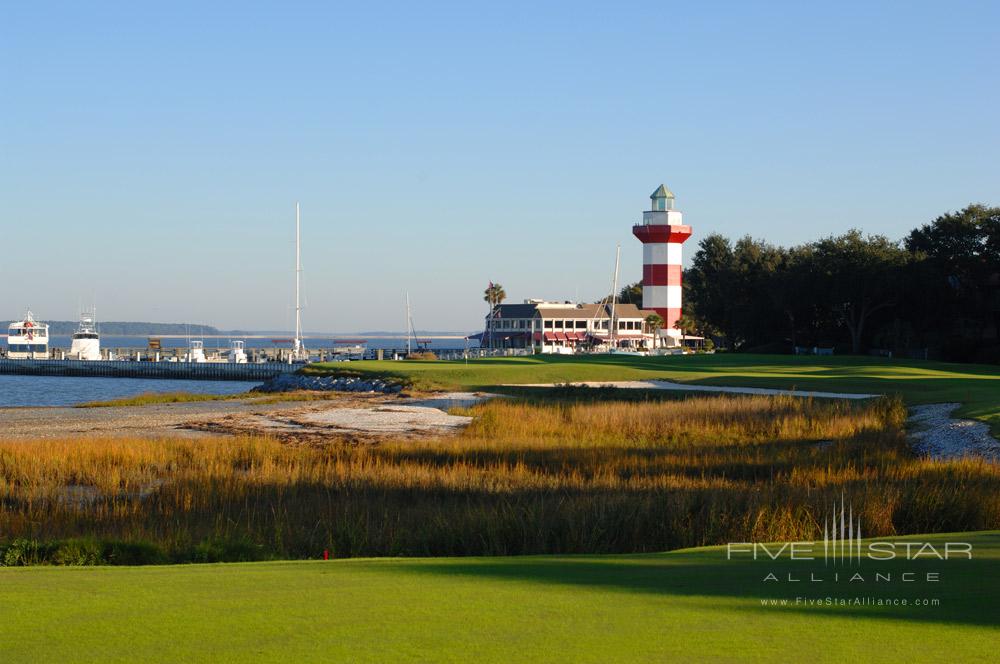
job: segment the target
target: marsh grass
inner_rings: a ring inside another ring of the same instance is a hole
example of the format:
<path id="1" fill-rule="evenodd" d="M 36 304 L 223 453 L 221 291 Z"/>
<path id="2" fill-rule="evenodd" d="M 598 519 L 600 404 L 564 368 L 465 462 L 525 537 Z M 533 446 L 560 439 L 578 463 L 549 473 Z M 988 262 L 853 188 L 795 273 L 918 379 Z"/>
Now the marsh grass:
<path id="1" fill-rule="evenodd" d="M 914 456 L 904 438 L 905 408 L 897 398 L 857 402 L 753 396 L 717 396 L 675 400 L 556 402 L 499 399 L 468 409 L 475 421 L 458 436 L 357 445 L 290 446 L 265 438 L 147 440 L 119 438 L 0 442 L 0 542 L 71 542 L 82 539 L 155 545 L 170 560 L 243 559 L 251 553 L 258 557 L 316 557 L 326 548 L 337 556 L 643 552 L 736 541 L 772 541 L 817 537 L 830 504 L 844 496 L 871 536 L 1000 528 L 1000 472 L 995 465 L 976 461 L 936 462 Z"/>
<path id="2" fill-rule="evenodd" d="M 179 391 L 163 393 L 148 392 L 132 396 L 102 401 L 94 401 L 77 404 L 76 408 L 130 407 L 157 404 L 197 402 L 240 399 L 249 396 L 245 393 L 229 395 L 209 394 L 202 394 Z"/>
<path id="3" fill-rule="evenodd" d="M 297 401 L 331 400 L 344 397 L 342 392 L 299 390 L 279 393 L 262 393 L 248 392 L 233 394 L 202 394 L 187 392 L 175 392 L 161 393 L 149 392 L 129 397 L 124 397 L 112 400 L 85 402 L 74 407 L 82 408 L 130 407 L 160 404 L 217 401 L 247 400 L 252 399 L 254 403 L 263 404 Z"/>

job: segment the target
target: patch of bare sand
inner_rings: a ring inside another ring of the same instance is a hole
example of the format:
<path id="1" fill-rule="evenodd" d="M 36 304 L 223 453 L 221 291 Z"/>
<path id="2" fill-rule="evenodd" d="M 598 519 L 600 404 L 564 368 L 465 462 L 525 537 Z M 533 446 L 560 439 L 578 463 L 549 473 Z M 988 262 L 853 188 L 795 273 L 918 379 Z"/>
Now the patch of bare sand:
<path id="1" fill-rule="evenodd" d="M 488 396 L 466 393 L 436 393 L 414 397 L 377 394 L 338 394 L 321 400 L 268 402 L 267 398 L 161 404 L 139 406 L 96 408 L 20 408 L 0 409 L 0 437 L 18 439 L 61 438 L 104 436 L 168 437 L 226 435 L 269 435 L 288 442 L 314 443 L 329 440 L 345 440 L 355 442 L 375 441 L 386 436 L 399 437 L 450 434 L 467 425 L 471 418 L 449 415 L 444 411 L 449 408 L 470 406 Z"/>

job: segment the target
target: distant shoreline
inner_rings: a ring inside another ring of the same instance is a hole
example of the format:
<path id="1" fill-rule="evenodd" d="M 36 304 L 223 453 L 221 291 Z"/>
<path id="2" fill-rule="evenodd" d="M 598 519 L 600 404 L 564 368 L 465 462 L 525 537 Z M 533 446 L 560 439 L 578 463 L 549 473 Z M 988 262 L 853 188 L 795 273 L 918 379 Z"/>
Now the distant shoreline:
<path id="1" fill-rule="evenodd" d="M 291 338 L 290 334 L 215 334 L 211 335 L 185 334 L 143 334 L 139 335 L 109 334 L 109 337 L 145 339 L 151 338 L 170 339 L 183 339 L 187 338 L 202 339 L 266 339 Z M 340 333 L 324 335 L 303 335 L 303 340 L 322 340 L 335 339 L 343 337 L 354 339 L 407 339 L 407 335 L 372 335 L 360 334 Z M 417 339 L 438 339 L 461 340 L 465 339 L 466 335 L 417 334 Z M 0 334 L 0 338 L 7 338 L 7 334 Z M 69 335 L 51 335 L 55 336 L 71 336 Z"/>
<path id="2" fill-rule="evenodd" d="M 153 337 L 160 338 L 185 338 L 189 337 L 203 339 L 228 339 L 232 338 L 259 339 L 292 338 L 293 335 L 287 334 L 283 335 L 279 334 L 255 334 L 251 335 L 241 334 L 196 335 L 158 334 L 156 335 L 114 335 L 112 336 L 143 338 Z M 341 338 L 374 339 L 406 339 L 408 335 L 373 335 L 342 333 L 325 335 L 302 335 L 304 340 L 316 339 L 321 340 Z M 416 338 L 449 339 L 466 339 L 465 335 L 426 335 L 418 334 Z"/>

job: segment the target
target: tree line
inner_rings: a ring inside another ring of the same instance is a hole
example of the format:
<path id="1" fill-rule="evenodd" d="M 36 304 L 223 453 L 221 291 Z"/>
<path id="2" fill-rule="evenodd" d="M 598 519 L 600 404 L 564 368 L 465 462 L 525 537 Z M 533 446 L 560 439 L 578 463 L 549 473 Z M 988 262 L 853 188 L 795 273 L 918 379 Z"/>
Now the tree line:
<path id="1" fill-rule="evenodd" d="M 976 204 L 954 213 L 947 213 L 914 230 L 900 241 L 855 230 L 792 247 L 781 247 L 747 236 L 734 241 L 716 233 L 703 238 L 684 277 L 684 316 L 679 324 L 689 333 L 704 335 L 733 350 L 787 352 L 794 347 L 833 347 L 839 352 L 863 353 L 873 350 L 962 361 L 1000 362 L 1000 209 Z M 641 286 L 625 286 L 620 295 L 623 301 L 641 304 Z"/>

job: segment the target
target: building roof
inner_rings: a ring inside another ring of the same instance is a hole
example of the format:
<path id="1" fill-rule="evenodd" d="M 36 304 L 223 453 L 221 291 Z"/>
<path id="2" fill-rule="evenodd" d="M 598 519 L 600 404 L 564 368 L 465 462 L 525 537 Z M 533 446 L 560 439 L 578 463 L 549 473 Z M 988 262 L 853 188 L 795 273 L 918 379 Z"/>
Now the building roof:
<path id="1" fill-rule="evenodd" d="M 588 319 L 595 318 L 610 318 L 611 304 L 607 304 L 580 304 L 576 308 L 568 309 L 538 307 L 542 318 L 584 318 Z M 643 310 L 633 304 L 617 303 L 615 307 L 615 317 L 620 318 L 643 318 L 654 312 Z"/>
<path id="2" fill-rule="evenodd" d="M 503 318 L 530 318 L 534 316 L 537 305 L 532 303 L 513 303 L 509 304 L 501 304 L 496 307 L 500 310 L 500 316 Z"/>
<path id="3" fill-rule="evenodd" d="M 502 304 L 498 306 L 501 318 L 531 318 L 538 314 L 541 318 L 550 319 L 579 319 L 610 318 L 611 304 L 579 304 L 575 306 L 546 306 L 546 303 L 529 303 L 527 304 Z M 649 310 L 643 310 L 633 304 L 617 303 L 615 307 L 615 314 L 617 318 L 636 318 L 643 319 L 656 312 Z"/>
<path id="4" fill-rule="evenodd" d="M 651 199 L 662 198 L 675 198 L 674 194 L 662 183 L 650 196 Z"/>

